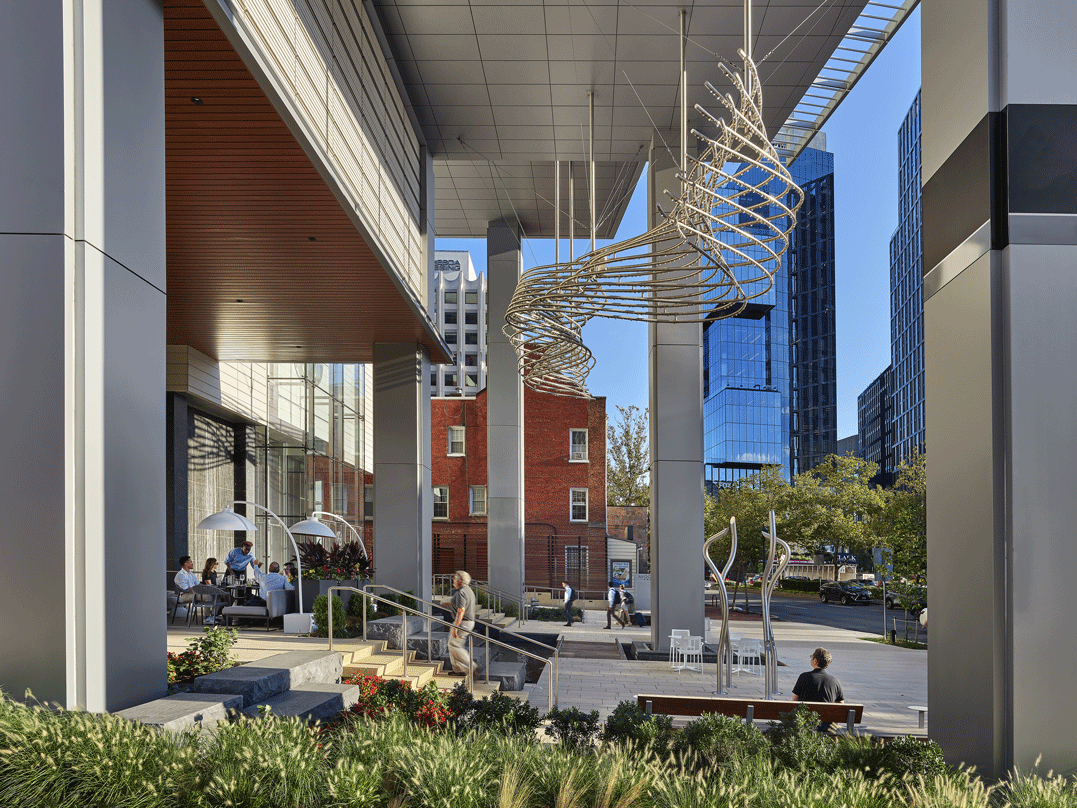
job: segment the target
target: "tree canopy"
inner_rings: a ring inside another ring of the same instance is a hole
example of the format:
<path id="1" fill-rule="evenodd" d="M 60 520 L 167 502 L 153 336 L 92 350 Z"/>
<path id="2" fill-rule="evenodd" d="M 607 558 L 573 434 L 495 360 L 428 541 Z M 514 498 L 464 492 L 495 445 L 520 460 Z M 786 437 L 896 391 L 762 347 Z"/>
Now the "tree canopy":
<path id="1" fill-rule="evenodd" d="M 909 457 L 899 466 L 894 487 L 887 492 L 887 502 L 878 519 L 878 531 L 882 537 L 882 543 L 889 549 L 895 575 L 907 578 L 921 578 L 927 571 L 926 453 L 916 453 Z"/>
<path id="2" fill-rule="evenodd" d="M 647 410 L 641 410 L 632 404 L 627 408 L 618 405 L 619 417 L 607 426 L 607 506 L 649 506 L 650 491 L 649 478 L 650 462 L 647 423 Z"/>

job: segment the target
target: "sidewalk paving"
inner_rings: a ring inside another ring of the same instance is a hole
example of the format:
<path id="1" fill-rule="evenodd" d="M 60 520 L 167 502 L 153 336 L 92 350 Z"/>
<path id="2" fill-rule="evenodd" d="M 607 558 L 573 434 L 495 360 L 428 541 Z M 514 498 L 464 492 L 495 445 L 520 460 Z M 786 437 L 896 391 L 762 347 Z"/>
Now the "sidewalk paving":
<path id="1" fill-rule="evenodd" d="M 816 647 L 825 646 L 835 658 L 829 670 L 841 681 L 847 702 L 865 704 L 861 730 L 877 734 L 926 734 L 918 726 L 918 715 L 909 705 L 927 705 L 927 651 L 909 649 L 863 640 L 865 633 L 809 624 L 776 621 L 773 626 L 778 657 L 778 698 L 788 699 L 799 674 L 810 669 L 809 656 Z M 559 661 L 559 706 L 599 711 L 603 721 L 621 700 L 634 700 L 639 693 L 710 696 L 717 688 L 716 665 L 703 664 L 703 672 L 671 670 L 668 662 L 617 661 L 564 658 Z M 605 629 L 605 611 L 587 611 L 584 623 L 558 629 L 567 641 L 623 643 L 651 640 L 651 629 L 634 627 Z M 763 697 L 764 676 L 733 674 L 732 698 Z M 738 621 L 731 628 L 751 639 L 763 639 L 763 623 Z M 549 675 L 544 672 L 531 694 L 532 704 L 546 703 Z M 519 633 L 549 631 L 548 625 L 529 621 Z M 720 623 L 714 620 L 706 641 L 714 647 L 719 639 Z"/>
<path id="2" fill-rule="evenodd" d="M 865 641 L 861 632 L 793 622 L 775 622 L 773 626 L 779 663 L 778 676 L 779 697 L 787 700 L 798 675 L 810 669 L 809 656 L 816 647 L 825 646 L 835 658 L 829 670 L 841 681 L 847 702 L 865 704 L 862 730 L 873 733 L 925 735 L 918 727 L 918 715 L 908 705 L 927 705 L 927 652 Z M 717 687 L 716 665 L 703 664 L 703 672 L 671 670 L 668 663 L 619 660 L 606 653 L 602 659 L 564 657 L 559 660 L 559 706 L 598 711 L 604 721 L 620 701 L 633 700 L 638 693 L 710 696 Z M 565 642 L 624 644 L 651 640 L 651 629 L 634 626 L 605 630 L 605 611 L 586 611 L 585 622 L 569 628 L 562 624 L 532 621 L 511 629 L 520 635 L 562 633 Z M 325 638 L 302 637 L 256 628 L 244 628 L 233 651 L 239 661 L 252 661 L 288 650 L 326 650 L 329 644 Z M 764 676 L 734 674 L 731 697 L 763 697 Z M 186 650 L 188 638 L 202 635 L 202 627 L 177 625 L 168 627 L 168 651 Z M 544 711 L 547 703 L 550 676 L 548 667 L 535 685 L 528 685 L 529 701 Z M 762 622 L 738 621 L 731 626 L 747 638 L 762 639 Z M 714 647 L 718 640 L 720 624 L 714 620 L 706 641 Z"/>

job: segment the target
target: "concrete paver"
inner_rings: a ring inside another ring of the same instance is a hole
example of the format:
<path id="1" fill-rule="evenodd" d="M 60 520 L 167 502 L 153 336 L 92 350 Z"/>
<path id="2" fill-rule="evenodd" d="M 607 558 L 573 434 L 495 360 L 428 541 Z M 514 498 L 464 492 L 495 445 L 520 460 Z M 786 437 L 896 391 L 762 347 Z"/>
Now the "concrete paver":
<path id="1" fill-rule="evenodd" d="M 908 706 L 927 704 L 927 652 L 865 641 L 863 633 L 802 623 L 782 622 L 773 624 L 779 662 L 778 683 L 782 698 L 787 698 L 799 674 L 811 668 L 808 659 L 814 647 L 825 646 L 835 658 L 830 670 L 842 683 L 847 701 L 865 704 L 862 729 L 872 733 L 924 735 L 926 731 L 918 728 L 918 714 Z M 620 701 L 633 700 L 638 693 L 650 692 L 705 696 L 716 690 L 716 665 L 703 664 L 703 672 L 671 670 L 667 662 L 646 662 L 611 659 L 576 658 L 560 659 L 558 705 L 598 711 L 604 720 Z M 561 624 L 532 621 L 512 629 L 523 634 L 548 634 L 557 632 L 574 641 L 604 643 L 650 641 L 651 628 L 628 627 L 605 630 L 605 612 L 588 610 L 584 622 L 569 628 Z M 240 661 L 251 661 L 288 650 L 327 650 L 326 639 L 295 636 L 253 628 L 243 629 L 234 652 Z M 763 676 L 734 675 L 732 697 L 763 697 Z M 168 629 L 168 651 L 185 650 L 187 639 L 202 632 L 179 625 Z M 550 676 L 548 667 L 535 685 L 530 685 L 530 702 L 544 711 L 547 703 Z M 747 638 L 762 639 L 762 622 L 735 622 L 730 627 Z M 715 646 L 719 635 L 719 621 L 713 621 L 706 641 Z"/>

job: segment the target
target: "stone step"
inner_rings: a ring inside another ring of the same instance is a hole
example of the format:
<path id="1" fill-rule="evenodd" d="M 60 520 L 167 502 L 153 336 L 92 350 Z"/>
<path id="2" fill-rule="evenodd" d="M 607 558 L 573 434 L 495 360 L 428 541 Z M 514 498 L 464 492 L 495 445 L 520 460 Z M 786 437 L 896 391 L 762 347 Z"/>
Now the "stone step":
<path id="1" fill-rule="evenodd" d="M 164 729 L 179 731 L 199 727 L 211 728 L 221 721 L 228 720 L 229 712 L 243 708 L 243 698 L 239 695 L 183 692 L 128 708 L 117 713 L 121 717 Z"/>
<path id="2" fill-rule="evenodd" d="M 383 652 L 373 654 L 343 667 L 343 676 L 367 675 L 392 678 L 403 674 L 403 661 L 401 653 L 390 649 Z M 408 651 L 409 673 L 415 656 L 415 651 Z"/>
<path id="3" fill-rule="evenodd" d="M 475 698 L 487 697 L 493 693 L 500 691 L 500 683 L 492 680 L 488 685 L 481 679 L 476 679 L 473 683 L 473 694 Z M 465 681 L 463 677 L 444 675 L 440 676 L 435 676 L 433 680 L 440 690 L 451 690 L 461 683 Z"/>
<path id="4" fill-rule="evenodd" d="M 496 680 L 500 683 L 502 691 L 522 691 L 526 680 L 527 664 L 522 662 L 500 661 L 491 662 L 488 679 L 492 682 Z"/>
<path id="5" fill-rule="evenodd" d="M 354 639 L 339 641 L 334 641 L 334 651 L 341 652 L 343 665 L 347 665 L 369 657 L 374 654 L 384 652 L 387 644 L 384 640 L 366 641 Z"/>
<path id="6" fill-rule="evenodd" d="M 243 699 L 243 708 L 264 701 L 306 682 L 340 683 L 343 672 L 341 653 L 324 651 L 291 651 L 274 655 L 257 661 L 198 677 L 191 686 L 190 693 L 240 695 Z"/>
<path id="7" fill-rule="evenodd" d="M 280 717 L 297 717 L 306 721 L 330 721 L 356 702 L 360 696 L 360 687 L 353 685 L 312 682 L 307 682 L 293 687 L 289 690 L 244 708 L 241 713 L 252 718 L 259 718 L 268 707 L 268 714 Z"/>

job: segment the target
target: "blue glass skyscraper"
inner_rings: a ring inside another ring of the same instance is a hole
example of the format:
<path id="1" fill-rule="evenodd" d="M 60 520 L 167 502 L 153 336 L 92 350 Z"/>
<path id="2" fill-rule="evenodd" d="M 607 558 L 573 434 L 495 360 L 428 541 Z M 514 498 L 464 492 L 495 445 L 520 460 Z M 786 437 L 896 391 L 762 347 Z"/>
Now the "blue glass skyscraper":
<path id="1" fill-rule="evenodd" d="M 703 341 L 704 455 L 707 488 L 729 483 L 769 465 L 778 465 L 786 477 L 806 466 L 798 462 L 797 450 L 809 444 L 803 440 L 805 423 L 813 424 L 810 441 L 812 448 L 835 445 L 836 431 L 833 302 L 833 154 L 808 148 L 790 168 L 794 179 L 807 193 L 789 249 L 769 292 L 752 301 L 739 316 L 704 323 Z M 802 418 L 804 407 L 813 410 Z"/>

